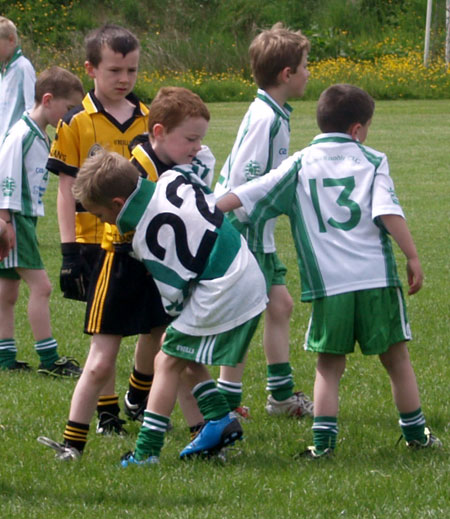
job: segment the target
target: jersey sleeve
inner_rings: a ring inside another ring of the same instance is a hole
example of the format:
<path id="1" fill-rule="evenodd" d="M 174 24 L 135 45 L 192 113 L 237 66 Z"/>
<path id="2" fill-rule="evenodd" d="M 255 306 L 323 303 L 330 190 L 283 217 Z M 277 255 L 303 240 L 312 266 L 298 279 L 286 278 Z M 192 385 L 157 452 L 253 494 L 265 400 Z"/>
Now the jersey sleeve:
<path id="1" fill-rule="evenodd" d="M 293 204 L 298 180 L 298 175 L 301 168 L 301 159 L 298 153 L 282 162 L 278 168 L 271 171 L 262 177 L 255 179 L 232 190 L 233 193 L 239 198 L 246 213 L 252 222 L 271 219 L 282 214 L 289 214 Z"/>
<path id="2" fill-rule="evenodd" d="M 61 118 L 58 124 L 54 140 L 51 147 L 50 154 L 47 164 L 47 169 L 56 174 L 63 173 L 70 176 L 75 177 L 80 166 L 80 133 L 77 125 L 75 121 L 68 122 Z"/>
<path id="3" fill-rule="evenodd" d="M 35 88 L 36 76 L 35 71 L 31 63 L 28 60 L 24 68 L 24 72 L 23 90 L 25 110 L 28 111 L 32 109 L 34 105 L 35 99 Z"/>
<path id="4" fill-rule="evenodd" d="M 14 211 L 21 212 L 22 208 L 22 202 L 21 198 L 22 188 L 22 139 L 11 131 L 6 137 L 0 149 L 0 163 L 2 166 L 0 169 L 0 208 Z"/>
<path id="5" fill-rule="evenodd" d="M 391 214 L 398 215 L 405 217 L 394 189 L 394 183 L 389 173 L 389 167 L 387 157 L 384 156 L 379 166 L 375 175 L 372 193 L 372 218 L 376 221 L 379 216 Z"/>
<path id="6" fill-rule="evenodd" d="M 210 188 L 211 188 L 214 175 L 214 169 L 216 160 L 209 147 L 204 144 L 201 149 L 197 154 L 193 161 L 194 166 L 196 164 L 202 165 L 204 169 L 202 171 L 201 180 Z"/>

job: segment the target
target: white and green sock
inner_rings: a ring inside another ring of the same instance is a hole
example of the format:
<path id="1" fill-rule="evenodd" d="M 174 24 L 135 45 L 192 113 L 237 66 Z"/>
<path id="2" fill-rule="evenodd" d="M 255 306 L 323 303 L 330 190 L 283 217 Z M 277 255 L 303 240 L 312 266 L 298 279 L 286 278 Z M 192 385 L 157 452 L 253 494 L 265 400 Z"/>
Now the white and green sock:
<path id="1" fill-rule="evenodd" d="M 231 410 L 238 408 L 241 404 L 242 400 L 242 388 L 243 386 L 242 382 L 231 382 L 221 379 L 217 379 L 217 388 L 220 393 L 224 396 L 228 403 Z"/>
<path id="2" fill-rule="evenodd" d="M 59 358 L 57 351 L 57 341 L 52 337 L 46 339 L 37 341 L 34 346 L 36 352 L 39 356 L 42 367 L 46 368 L 50 368 Z"/>
<path id="3" fill-rule="evenodd" d="M 0 369 L 6 369 L 14 365 L 16 360 L 17 350 L 15 343 L 15 338 L 8 338 L 0 340 Z"/>
<path id="4" fill-rule="evenodd" d="M 294 385 L 291 366 L 289 362 L 285 363 L 272 364 L 267 366 L 267 383 L 266 390 L 271 392 L 272 395 L 275 400 L 280 401 L 285 400 L 293 395 L 293 391 Z"/>

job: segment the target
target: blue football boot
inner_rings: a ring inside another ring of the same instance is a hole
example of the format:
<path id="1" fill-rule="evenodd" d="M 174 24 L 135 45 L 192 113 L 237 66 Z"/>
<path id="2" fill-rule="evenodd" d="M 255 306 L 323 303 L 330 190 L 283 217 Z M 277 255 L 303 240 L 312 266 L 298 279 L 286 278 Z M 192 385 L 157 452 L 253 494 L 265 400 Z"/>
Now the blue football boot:
<path id="1" fill-rule="evenodd" d="M 180 454 L 180 459 L 184 459 L 196 455 L 208 457 L 218 454 L 222 448 L 233 444 L 238 440 L 242 439 L 243 431 L 238 419 L 234 417 L 232 413 L 229 413 L 219 420 L 213 420 L 207 421 L 193 441 L 186 446 Z"/>
<path id="2" fill-rule="evenodd" d="M 121 457 L 120 463 L 123 468 L 125 468 L 133 464 L 142 466 L 143 465 L 152 465 L 159 464 L 159 456 L 150 456 L 144 460 L 138 460 L 134 458 L 134 453 L 130 451 L 125 454 Z"/>

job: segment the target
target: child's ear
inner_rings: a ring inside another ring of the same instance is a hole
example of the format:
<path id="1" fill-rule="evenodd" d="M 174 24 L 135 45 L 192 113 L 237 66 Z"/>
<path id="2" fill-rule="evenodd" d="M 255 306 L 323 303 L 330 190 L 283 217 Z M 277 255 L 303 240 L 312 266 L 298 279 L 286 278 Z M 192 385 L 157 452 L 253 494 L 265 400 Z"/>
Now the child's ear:
<path id="1" fill-rule="evenodd" d="M 278 82 L 280 83 L 284 83 L 288 82 L 292 73 L 292 71 L 291 67 L 284 67 L 278 74 Z"/>
<path id="2" fill-rule="evenodd" d="M 94 72 L 95 67 L 93 65 L 90 61 L 86 60 L 84 63 L 85 70 L 88 76 L 94 79 L 95 77 L 95 70 Z"/>
<path id="3" fill-rule="evenodd" d="M 163 137 L 165 134 L 165 128 L 161 123 L 157 123 L 153 126 L 152 130 L 152 134 L 155 139 Z"/>
<path id="4" fill-rule="evenodd" d="M 124 205 L 125 203 L 125 199 L 121 197 L 116 197 L 112 199 L 112 204 L 115 210 L 120 211 Z"/>
<path id="5" fill-rule="evenodd" d="M 359 132 L 362 126 L 362 124 L 357 122 L 352 124 L 349 129 L 346 133 L 347 133 L 351 136 L 353 140 L 358 140 Z"/>
<path id="6" fill-rule="evenodd" d="M 42 97 L 41 104 L 43 106 L 47 108 L 48 108 L 50 104 L 54 97 L 53 94 L 49 93 L 45 93 Z"/>

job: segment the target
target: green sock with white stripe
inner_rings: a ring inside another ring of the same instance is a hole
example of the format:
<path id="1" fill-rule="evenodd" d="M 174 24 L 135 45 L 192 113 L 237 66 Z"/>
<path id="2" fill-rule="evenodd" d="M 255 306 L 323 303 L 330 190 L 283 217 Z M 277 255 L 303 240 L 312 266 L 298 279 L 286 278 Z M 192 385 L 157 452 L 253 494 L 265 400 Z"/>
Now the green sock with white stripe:
<path id="1" fill-rule="evenodd" d="M 400 417 L 399 423 L 401 427 L 402 433 L 406 441 L 408 442 L 416 440 L 422 443 L 426 443 L 427 439 L 425 433 L 425 424 L 426 426 L 425 418 L 422 411 L 420 407 L 416 411 L 409 413 L 399 413 Z"/>
<path id="2" fill-rule="evenodd" d="M 200 410 L 205 420 L 217 420 L 224 417 L 231 410 L 224 396 L 220 393 L 215 384 L 214 380 L 209 380 L 198 384 L 193 388 L 192 393 L 196 399 Z"/>
<path id="3" fill-rule="evenodd" d="M 170 421 L 170 417 L 157 414 L 146 410 L 144 413 L 144 420 L 137 439 L 135 449 L 134 456 L 136 460 L 141 461 L 146 459 L 150 456 L 159 456 L 161 450 L 164 442 L 164 438 Z"/>
<path id="4" fill-rule="evenodd" d="M 15 343 L 15 338 L 8 338 L 0 340 L 0 369 L 6 369 L 14 365 L 16 360 L 17 350 Z"/>
<path id="5" fill-rule="evenodd" d="M 271 392 L 273 398 L 278 401 L 285 400 L 293 395 L 293 391 L 294 385 L 291 366 L 289 362 L 285 363 L 272 364 L 267 366 L 267 383 L 266 390 Z"/>
<path id="6" fill-rule="evenodd" d="M 221 379 L 217 379 L 217 385 L 218 391 L 224 396 L 228 403 L 231 410 L 238 408 L 241 404 L 242 398 L 242 382 L 231 382 Z"/>
<path id="7" fill-rule="evenodd" d="M 337 417 L 329 416 L 318 416 L 314 418 L 314 422 L 312 427 L 314 440 L 314 447 L 319 454 L 326 450 L 328 448 L 334 449 L 336 445 L 337 435 L 338 434 Z"/>
<path id="8" fill-rule="evenodd" d="M 37 340 L 34 346 L 36 352 L 39 356 L 41 365 L 44 368 L 49 368 L 53 366 L 54 362 L 56 362 L 59 358 L 57 351 L 57 341 L 52 337 L 46 339 L 38 341 Z"/>

